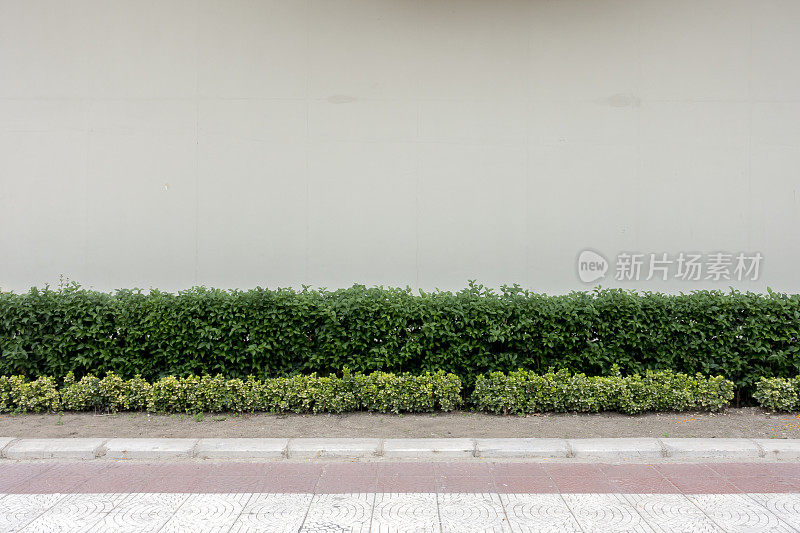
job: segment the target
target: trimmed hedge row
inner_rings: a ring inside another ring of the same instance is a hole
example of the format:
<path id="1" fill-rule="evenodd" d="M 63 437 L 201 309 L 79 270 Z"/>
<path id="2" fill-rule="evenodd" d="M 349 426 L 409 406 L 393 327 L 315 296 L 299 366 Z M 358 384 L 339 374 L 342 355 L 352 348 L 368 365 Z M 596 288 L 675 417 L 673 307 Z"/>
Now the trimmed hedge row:
<path id="1" fill-rule="evenodd" d="M 594 375 L 608 375 L 617 363 L 624 375 L 669 369 L 689 374 L 722 375 L 733 381 L 739 390 L 749 394 L 760 377 L 793 377 L 800 373 L 800 295 L 702 291 L 679 295 L 603 290 L 552 296 L 527 292 L 516 286 L 503 288 L 499 294 L 474 284 L 462 291 L 412 294 L 411 290 L 355 287 L 335 291 L 290 289 L 234 291 L 198 288 L 174 294 L 157 291 L 120 290 L 112 294 L 84 290 L 76 285 L 56 289 L 32 290 L 26 294 L 0 293 L 0 375 L 54 376 L 61 380 L 71 371 L 77 376 L 114 372 L 126 378 L 139 374 L 150 381 L 166 376 L 218 374 L 245 379 L 250 374 L 260 378 L 316 373 L 327 376 L 346 367 L 364 373 L 376 371 L 421 373 L 440 370 L 458 375 L 470 389 L 478 375 L 521 368 L 542 373 L 551 367 Z"/>
<path id="2" fill-rule="evenodd" d="M 777 411 L 795 411 L 800 410 L 800 377 L 793 378 L 762 378 L 756 385 L 756 389 L 753 395 L 760 405 L 765 408 Z"/>
<path id="3" fill-rule="evenodd" d="M 20 376 L 0 377 L 0 412 L 91 411 L 143 410 L 161 413 L 234 412 L 328 412 L 337 413 L 360 410 L 397 413 L 410 412 L 450 411 L 462 404 L 462 383 L 457 376 L 440 371 L 421 375 L 377 373 L 367 375 L 345 371 L 341 377 L 309 375 L 259 380 L 251 376 L 245 379 L 206 376 L 166 377 L 151 383 L 138 376 L 127 380 L 113 373 L 100 378 L 88 374 L 77 381 L 70 372 L 60 388 L 52 377 L 42 377 L 30 382 Z M 591 377 L 562 370 L 541 375 L 522 370 L 506 374 L 497 372 L 478 377 L 470 402 L 479 410 L 496 413 L 579 412 L 617 411 L 630 414 L 648 411 L 719 410 L 728 405 L 733 396 L 733 383 L 720 377 L 690 376 L 672 372 L 649 372 L 644 375 Z"/>
<path id="4" fill-rule="evenodd" d="M 326 412 L 337 413 L 360 410 L 397 413 L 406 412 L 451 411 L 461 403 L 462 387 L 459 377 L 441 371 L 420 375 L 377 373 L 366 375 L 345 371 L 342 377 L 297 376 L 258 380 L 251 376 L 245 379 L 206 376 L 166 377 L 150 383 L 138 376 L 127 380 L 111 372 L 102 379 L 89 374 L 77 381 L 70 372 L 59 389 L 53 377 L 42 377 L 30 382 L 21 376 L 0 377 L 0 412 L 90 411 L 144 410 L 157 413 L 236 412 Z"/>
<path id="5" fill-rule="evenodd" d="M 585 412 L 616 411 L 633 414 L 649 411 L 721 410 L 729 405 L 734 395 L 734 383 L 721 377 L 706 377 L 700 374 L 693 376 L 670 371 L 646 372 L 643 376 L 636 374 L 624 377 L 619 375 L 589 377 L 583 374 L 572 374 L 565 370 L 538 375 L 530 371 L 520 370 L 506 374 L 497 372 L 477 378 L 472 400 L 478 409 L 495 413 L 516 414 L 547 412 Z"/>

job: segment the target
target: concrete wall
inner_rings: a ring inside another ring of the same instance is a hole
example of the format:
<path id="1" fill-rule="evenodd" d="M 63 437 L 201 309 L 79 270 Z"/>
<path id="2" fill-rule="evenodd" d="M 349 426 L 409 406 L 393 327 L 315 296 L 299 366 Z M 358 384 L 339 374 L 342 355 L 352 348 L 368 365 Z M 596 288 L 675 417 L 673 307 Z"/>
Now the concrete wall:
<path id="1" fill-rule="evenodd" d="M 800 172 L 800 8 L 798 0 L 131 0 L 0 0 L 0 287 L 16 290 L 57 281 L 59 274 L 100 289 L 139 286 L 174 290 L 198 284 L 226 287 L 377 284 L 460 289 L 472 277 L 492 286 L 515 282 L 538 291 L 559 292 L 590 287 L 577 279 L 576 256 L 586 247 L 612 258 L 619 252 L 762 252 L 761 278 L 754 282 L 600 281 L 602 285 L 675 291 L 702 287 L 800 290 L 797 190 Z"/>

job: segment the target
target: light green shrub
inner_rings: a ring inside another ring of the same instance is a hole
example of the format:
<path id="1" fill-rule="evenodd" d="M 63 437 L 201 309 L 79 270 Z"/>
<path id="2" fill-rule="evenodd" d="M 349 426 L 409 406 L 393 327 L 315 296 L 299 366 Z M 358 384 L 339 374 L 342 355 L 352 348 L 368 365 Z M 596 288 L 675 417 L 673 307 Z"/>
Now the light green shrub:
<path id="1" fill-rule="evenodd" d="M 152 394 L 152 385 L 138 375 L 131 379 L 124 382 L 125 390 L 124 409 L 140 411 L 146 409 L 150 398 Z"/>
<path id="2" fill-rule="evenodd" d="M 585 412 L 616 411 L 631 414 L 649 411 L 720 410 L 729 404 L 733 396 L 733 383 L 720 377 L 690 376 L 669 371 L 647 372 L 643 375 L 622 376 L 618 375 L 589 377 L 581 373 L 573 374 L 563 369 L 556 372 L 550 371 L 542 375 L 524 370 L 507 373 L 494 372 L 477 378 L 472 399 L 478 409 L 496 413 L 519 414 L 542 412 Z"/>
<path id="3" fill-rule="evenodd" d="M 800 378 L 761 378 L 756 384 L 756 388 L 753 396 L 759 403 L 763 407 L 775 411 L 794 411 L 800 409 Z"/>
<path id="4" fill-rule="evenodd" d="M 41 377 L 33 381 L 29 381 L 23 376 L 1 376 L 0 381 L 0 412 L 17 412 L 22 413 L 55 411 L 60 408 L 60 398 L 55 380 L 51 377 Z"/>
<path id="5" fill-rule="evenodd" d="M 341 376 L 298 375 L 260 380 L 250 375 L 247 379 L 207 376 L 165 377 L 150 383 L 138 376 L 127 381 L 112 372 L 102 378 L 89 375 L 77 380 L 68 372 L 60 391 L 53 378 L 45 377 L 30 382 L 23 376 L 0 377 L 0 412 L 38 412 L 59 410 L 94 411 L 144 410 L 161 413 L 235 412 L 316 413 L 339 413 L 360 410 L 395 413 L 449 411 L 462 404 L 462 382 L 456 375 L 438 371 L 418 375 L 381 372 L 362 374 L 344 370 Z M 721 377 L 693 376 L 667 371 L 622 376 L 616 368 L 611 376 L 590 376 L 565 370 L 549 371 L 543 374 L 522 370 L 507 373 L 495 372 L 478 377 L 470 400 L 478 410 L 496 413 L 573 412 L 617 411 L 630 414 L 652 411 L 719 410 L 728 405 L 733 396 L 733 383 Z M 795 409 L 798 404 L 797 380 L 773 380 L 760 381 L 756 392 L 763 406 L 782 410 Z"/>

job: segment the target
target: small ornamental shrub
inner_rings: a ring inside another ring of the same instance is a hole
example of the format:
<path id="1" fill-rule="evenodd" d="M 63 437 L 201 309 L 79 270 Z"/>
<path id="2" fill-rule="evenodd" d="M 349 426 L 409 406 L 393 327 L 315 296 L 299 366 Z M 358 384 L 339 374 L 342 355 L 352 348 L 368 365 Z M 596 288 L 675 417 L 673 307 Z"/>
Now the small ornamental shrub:
<path id="1" fill-rule="evenodd" d="M 122 379 L 114 373 L 110 373 L 101 379 L 90 374 L 85 376 L 78 381 L 75 380 L 73 373 L 69 372 L 65 378 L 60 391 L 61 399 L 61 408 L 65 410 L 78 411 L 91 410 L 116 411 L 130 408 L 131 402 L 129 398 L 132 394 L 130 382 Z"/>
<path id="2" fill-rule="evenodd" d="M 519 370 L 507 374 L 496 372 L 477 378 L 472 400 L 478 410 L 507 414 L 521 414 L 543 412 L 585 412 L 614 411 L 630 414 L 652 411 L 719 410 L 729 405 L 734 395 L 733 383 L 721 377 L 690 376 L 669 371 L 647 372 L 643 375 L 620 376 L 620 375 L 589 377 L 581 373 L 573 374 L 565 370 L 551 371 L 541 375 L 525 370 Z"/>
<path id="3" fill-rule="evenodd" d="M 372 411 L 398 413 L 403 411 L 416 412 L 429 412 L 438 409 L 446 411 L 452 410 L 460 403 L 461 383 L 457 376 L 439 371 L 418 376 L 407 374 L 396 375 L 383 372 L 377 372 L 367 375 L 359 375 L 354 378 L 360 401 L 364 408 Z"/>
<path id="4" fill-rule="evenodd" d="M 795 411 L 800 409 L 800 378 L 763 378 L 757 382 L 755 391 L 753 396 L 759 403 L 763 407 L 775 411 Z"/>
<path id="5" fill-rule="evenodd" d="M 233 411 L 239 412 L 312 413 L 338 413 L 361 410 L 398 413 L 402 412 L 451 411 L 462 403 L 462 383 L 457 376 L 439 371 L 421 375 L 377 373 L 366 375 L 345 370 L 341 376 L 300 375 L 259 380 L 252 376 L 242 379 L 219 376 L 168 376 L 149 383 L 139 376 L 126 380 L 111 372 L 103 378 L 87 375 L 78 380 L 69 371 L 59 391 L 53 377 L 43 377 L 31 382 L 22 376 L 0 377 L 0 412 L 37 412 L 61 410 L 78 411 L 98 411 L 143 410 L 159 413 L 187 413 Z"/>
<path id="6" fill-rule="evenodd" d="M 51 412 L 60 408 L 60 398 L 56 382 L 52 377 L 42 377 L 30 382 L 23 376 L 0 376 L 0 412 L 26 413 Z"/>
<path id="7" fill-rule="evenodd" d="M 127 380 L 111 373 L 102 378 L 87 375 L 78 380 L 69 372 L 60 388 L 53 377 L 41 377 L 32 381 L 23 376 L 0 376 L 0 412 L 104 411 L 137 410 L 160 413 L 241 412 L 304 413 L 339 413 L 363 410 L 386 413 L 451 411 L 463 405 L 464 390 L 460 377 L 440 371 L 418 375 L 377 372 L 366 374 L 344 371 L 341 376 L 300 375 L 259 380 L 251 375 L 245 379 L 216 376 L 168 376 L 150 383 L 138 376 Z M 543 374 L 522 370 L 507 373 L 495 372 L 478 376 L 466 405 L 480 411 L 502 414 L 521 414 L 543 412 L 585 412 L 616 411 L 629 414 L 689 410 L 719 411 L 729 405 L 734 395 L 734 383 L 719 376 L 690 375 L 669 371 L 662 371 L 622 376 L 615 366 L 613 375 L 589 376 L 564 370 L 551 370 Z M 771 378 L 759 380 L 754 396 L 764 408 L 779 411 L 800 409 L 800 379 Z"/>

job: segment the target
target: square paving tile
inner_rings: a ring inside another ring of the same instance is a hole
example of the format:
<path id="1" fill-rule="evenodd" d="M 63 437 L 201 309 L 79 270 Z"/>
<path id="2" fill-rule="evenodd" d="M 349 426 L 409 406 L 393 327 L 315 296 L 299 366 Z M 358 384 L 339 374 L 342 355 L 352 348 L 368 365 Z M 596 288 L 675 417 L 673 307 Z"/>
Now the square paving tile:
<path id="1" fill-rule="evenodd" d="M 619 532 L 652 532 L 653 530 L 643 519 L 632 504 L 619 494 L 564 494 L 563 497 L 581 527 L 586 531 Z"/>
<path id="2" fill-rule="evenodd" d="M 748 496 L 762 506 L 779 519 L 796 530 L 800 531 L 800 494 L 796 493 L 787 493 L 783 494 L 769 493 L 763 494 L 749 494 Z"/>
<path id="3" fill-rule="evenodd" d="M 746 495 L 736 494 L 697 494 L 686 496 L 725 531 L 730 533 L 767 531 L 776 532 L 789 532 L 794 530 L 774 514 L 767 511 L 765 507 Z"/>
<path id="4" fill-rule="evenodd" d="M 562 497 L 557 494 L 501 494 L 500 498 L 507 514 L 512 531 L 528 533 L 545 532 L 578 532 L 582 531 Z"/>
<path id="5" fill-rule="evenodd" d="M 87 531 L 100 521 L 127 497 L 127 494 L 71 494 L 60 500 L 52 507 L 41 514 L 24 529 L 28 531 L 59 532 L 72 531 Z"/>
<path id="6" fill-rule="evenodd" d="M 63 494 L 9 494 L 0 499 L 0 531 L 17 531 L 36 519 L 40 515 L 50 509 L 66 496 Z"/>
<path id="7" fill-rule="evenodd" d="M 359 477 L 345 476 L 341 477 L 322 475 L 314 490 L 318 494 L 334 494 L 338 493 L 342 494 L 355 493 L 371 493 L 376 491 L 377 483 L 377 476 Z"/>
<path id="8" fill-rule="evenodd" d="M 315 495 L 309 507 L 307 515 L 300 531 L 307 532 L 354 531 L 369 531 L 375 494 L 360 493 L 362 494 L 329 494 Z"/>
<path id="9" fill-rule="evenodd" d="M 382 477 L 377 480 L 376 491 L 379 493 L 429 493 L 434 494 L 436 491 L 436 482 L 433 477 L 423 476 L 407 476 L 403 477 L 395 476 L 389 477 Z"/>
<path id="10" fill-rule="evenodd" d="M 242 512 L 252 495 L 248 494 L 191 494 L 175 512 L 173 516 L 165 523 L 159 533 L 195 531 L 214 532 L 227 532 L 235 520 Z"/>
<path id="11" fill-rule="evenodd" d="M 130 494 L 120 502 L 97 523 L 93 527 L 91 531 L 102 532 L 106 531 L 125 532 L 157 532 L 171 518 L 176 511 L 188 498 L 189 494 L 140 493 Z"/>
<path id="12" fill-rule="evenodd" d="M 493 531 L 511 531 L 510 526 L 506 518 L 499 495 L 487 493 L 447 493 L 437 495 L 442 531 L 457 533 Z"/>
<path id="13" fill-rule="evenodd" d="M 375 499 L 371 527 L 373 531 L 388 532 L 428 532 L 440 530 L 437 502 L 436 495 L 431 493 L 398 493 L 394 494 L 378 493 Z"/>
<path id="14" fill-rule="evenodd" d="M 416 462 L 390 462 L 386 463 L 378 463 L 378 473 L 379 477 L 397 475 L 420 476 L 428 476 L 433 477 L 435 474 L 435 467 L 432 463 Z"/>
<path id="15" fill-rule="evenodd" d="M 496 492 L 494 481 L 490 476 L 441 476 L 436 478 L 436 490 L 440 493 L 481 493 Z"/>
<path id="16" fill-rule="evenodd" d="M 543 464 L 537 463 L 513 463 L 494 463 L 490 465 L 490 469 L 495 476 L 520 476 L 543 477 L 550 477 Z"/>
<path id="17" fill-rule="evenodd" d="M 800 491 L 800 485 L 792 480 L 791 482 L 780 478 L 773 478 L 762 476 L 732 476 L 724 479 L 736 487 L 740 492 L 755 493 L 777 493 L 796 492 Z"/>
<path id="18" fill-rule="evenodd" d="M 549 477 L 507 476 L 494 476 L 494 486 L 499 493 L 558 493 L 556 485 Z"/>
<path id="19" fill-rule="evenodd" d="M 718 526 L 696 506 L 682 494 L 625 494 L 624 497 L 654 530 L 668 532 L 706 532 L 723 533 L 722 529 Z"/>
<path id="20" fill-rule="evenodd" d="M 320 478 L 318 475 L 303 475 L 293 476 L 287 475 L 282 477 L 269 477 L 263 480 L 261 484 L 261 492 L 272 493 L 282 492 L 293 493 L 314 493 Z"/>
<path id="21" fill-rule="evenodd" d="M 454 463 L 434 463 L 434 471 L 437 476 L 480 476 L 487 477 L 491 475 L 490 464 L 484 463 L 452 462 Z"/>
<path id="22" fill-rule="evenodd" d="M 311 494 L 273 494 L 264 493 L 260 494 L 253 494 L 234 523 L 231 532 L 240 533 L 250 532 L 279 533 L 297 532 L 304 520 L 312 498 Z"/>

